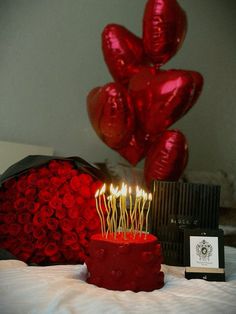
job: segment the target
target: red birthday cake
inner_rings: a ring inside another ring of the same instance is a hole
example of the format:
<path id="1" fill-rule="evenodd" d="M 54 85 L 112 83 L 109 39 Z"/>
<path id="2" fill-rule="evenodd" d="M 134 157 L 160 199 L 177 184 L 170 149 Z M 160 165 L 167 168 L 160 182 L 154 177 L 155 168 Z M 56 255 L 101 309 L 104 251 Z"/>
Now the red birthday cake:
<path id="1" fill-rule="evenodd" d="M 162 258 L 161 253 L 161 249 L 156 237 L 150 234 L 144 234 L 138 235 L 134 238 L 133 233 L 126 233 L 126 240 L 121 232 L 117 234 L 115 239 L 113 234 L 109 234 L 107 238 L 99 234 L 93 235 L 90 241 L 89 248 L 89 255 L 86 261 L 89 274 L 87 282 L 97 286 L 113 290 L 131 290 L 135 292 L 142 291 L 151 291 L 163 287 L 164 283 L 164 274 L 160 271 Z"/>
<path id="2" fill-rule="evenodd" d="M 161 288 L 164 284 L 164 275 L 161 271 L 161 263 L 162 261 L 161 248 L 157 238 L 154 235 L 148 234 L 148 219 L 152 197 L 151 193 L 148 194 L 143 190 L 136 186 L 136 195 L 132 194 L 132 189 L 123 183 L 121 187 L 114 187 L 111 183 L 110 190 L 110 195 L 107 195 L 105 185 L 95 193 L 96 205 L 101 224 L 101 234 L 95 234 L 90 239 L 86 261 L 88 272 L 88 277 L 87 282 L 94 285 L 112 290 L 131 290 L 135 292 L 142 291 L 151 291 Z"/>

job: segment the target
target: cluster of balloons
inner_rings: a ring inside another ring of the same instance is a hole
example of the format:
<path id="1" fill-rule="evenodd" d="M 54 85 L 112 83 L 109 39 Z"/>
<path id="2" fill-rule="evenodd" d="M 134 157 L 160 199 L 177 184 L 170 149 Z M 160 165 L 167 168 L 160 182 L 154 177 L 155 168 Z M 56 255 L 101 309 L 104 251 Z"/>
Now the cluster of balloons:
<path id="1" fill-rule="evenodd" d="M 160 67 L 173 57 L 180 48 L 185 38 L 187 27 L 187 16 L 176 0 L 148 0 L 145 7 L 143 19 L 143 34 L 141 39 L 123 26 L 116 24 L 107 24 L 102 33 L 102 48 L 105 61 L 114 81 L 103 86 L 92 89 L 87 98 L 87 108 L 89 117 L 94 130 L 103 142 L 126 159 L 130 164 L 134 166 L 145 157 L 144 173 L 146 182 L 148 187 L 153 179 L 173 181 L 178 180 L 187 165 L 188 159 L 188 146 L 185 136 L 178 129 L 170 130 L 168 128 L 187 113 L 196 102 L 203 86 L 203 78 L 201 74 L 195 71 L 173 69 L 169 70 L 164 70 Z"/>

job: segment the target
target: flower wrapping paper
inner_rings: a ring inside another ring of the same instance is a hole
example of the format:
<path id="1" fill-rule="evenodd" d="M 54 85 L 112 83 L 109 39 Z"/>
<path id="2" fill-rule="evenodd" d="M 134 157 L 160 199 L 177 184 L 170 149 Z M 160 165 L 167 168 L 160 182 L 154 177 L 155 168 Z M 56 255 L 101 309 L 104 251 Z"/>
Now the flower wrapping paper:
<path id="1" fill-rule="evenodd" d="M 25 158 L 13 165 L 4 172 L 0 179 L 0 248 L 7 250 L 21 260 L 27 263 L 34 263 L 39 265 L 84 263 L 89 240 L 92 234 L 100 232 L 100 222 L 96 210 L 94 195 L 97 189 L 101 187 L 105 178 L 100 170 L 79 157 L 71 157 L 67 158 L 33 155 Z"/>

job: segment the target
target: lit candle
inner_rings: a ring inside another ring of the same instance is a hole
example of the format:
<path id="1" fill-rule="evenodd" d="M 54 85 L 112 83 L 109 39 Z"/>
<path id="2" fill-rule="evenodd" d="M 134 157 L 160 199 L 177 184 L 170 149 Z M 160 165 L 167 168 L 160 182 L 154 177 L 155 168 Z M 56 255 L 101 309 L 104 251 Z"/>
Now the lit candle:
<path id="1" fill-rule="evenodd" d="M 101 229 L 102 236 L 104 235 L 103 222 L 99 207 L 97 197 L 98 199 L 98 197 L 100 193 L 99 189 L 98 189 L 95 194 L 96 209 L 100 219 Z"/>
<path id="2" fill-rule="evenodd" d="M 148 221 L 150 209 L 150 207 L 152 199 L 152 195 L 153 194 L 149 193 L 148 198 L 148 209 L 146 215 L 146 224 L 145 237 L 146 239 L 148 226 Z"/>
<path id="3" fill-rule="evenodd" d="M 142 235 L 143 223 L 144 217 L 143 219 L 144 215 L 144 210 L 147 199 L 147 193 L 142 190 L 142 208 L 140 214 L 139 220 L 139 224 L 140 236 Z"/>
<path id="4" fill-rule="evenodd" d="M 116 198 L 118 194 L 118 187 L 114 188 L 112 184 L 110 186 L 111 200 L 112 216 L 111 220 L 113 225 L 113 230 L 114 236 L 116 239 L 117 227 L 117 211 L 116 202 Z"/>

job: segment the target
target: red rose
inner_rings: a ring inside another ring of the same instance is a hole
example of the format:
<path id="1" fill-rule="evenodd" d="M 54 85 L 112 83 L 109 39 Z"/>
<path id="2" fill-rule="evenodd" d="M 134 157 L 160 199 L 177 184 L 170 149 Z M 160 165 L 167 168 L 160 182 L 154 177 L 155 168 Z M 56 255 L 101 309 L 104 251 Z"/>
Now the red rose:
<path id="1" fill-rule="evenodd" d="M 75 262 L 75 255 L 73 251 L 69 248 L 67 248 L 63 247 L 61 250 L 62 253 L 65 258 L 66 261 L 69 262 L 73 262 L 71 263 Z"/>
<path id="2" fill-rule="evenodd" d="M 54 242 L 49 242 L 45 248 L 45 250 L 44 251 L 46 256 L 51 256 L 55 255 L 58 251 L 58 247 L 56 243 Z"/>
<path id="3" fill-rule="evenodd" d="M 73 191 L 78 191 L 80 190 L 81 184 L 80 178 L 77 174 L 77 176 L 72 177 L 70 181 L 70 187 L 71 187 Z"/>
<path id="4" fill-rule="evenodd" d="M 61 186 L 59 190 L 59 195 L 63 197 L 66 193 L 71 193 L 71 189 L 68 184 L 67 182 Z"/>
<path id="5" fill-rule="evenodd" d="M 79 177 L 80 181 L 82 185 L 90 185 L 93 181 L 92 177 L 88 174 L 80 174 Z"/>
<path id="6" fill-rule="evenodd" d="M 78 251 L 80 249 L 80 245 L 79 242 L 74 242 L 76 243 L 72 243 L 70 246 L 73 251 Z"/>
<path id="7" fill-rule="evenodd" d="M 53 160 L 49 162 L 48 167 L 51 171 L 56 172 L 60 166 L 60 164 L 58 160 Z"/>
<path id="8" fill-rule="evenodd" d="M 69 208 L 68 210 L 68 214 L 69 218 L 73 219 L 77 219 L 79 216 L 79 209 L 74 207 L 73 208 Z"/>
<path id="9" fill-rule="evenodd" d="M 32 252 L 34 248 L 32 242 L 26 241 L 21 244 L 21 249 L 23 252 L 27 252 L 31 253 Z"/>
<path id="10" fill-rule="evenodd" d="M 35 203 L 29 205 L 29 208 L 28 208 L 31 213 L 35 213 L 39 212 L 40 207 L 40 203 L 39 202 L 35 202 Z"/>
<path id="11" fill-rule="evenodd" d="M 30 185 L 35 185 L 36 181 L 37 183 L 38 176 L 35 172 L 31 172 L 27 177 L 27 183 Z"/>
<path id="12" fill-rule="evenodd" d="M 26 262 L 27 262 L 27 260 L 31 257 L 32 253 L 30 252 L 21 252 L 18 254 L 18 258 L 23 261 Z"/>
<path id="13" fill-rule="evenodd" d="M 84 204 L 85 201 L 83 197 L 79 196 L 77 198 L 76 196 L 76 200 L 75 198 L 77 205 L 79 205 L 80 206 Z"/>
<path id="14" fill-rule="evenodd" d="M 40 167 L 38 170 L 38 175 L 41 177 L 48 177 L 50 173 L 48 168 L 43 166 L 44 167 Z"/>
<path id="15" fill-rule="evenodd" d="M 39 239 L 43 239 L 45 238 L 47 234 L 44 228 L 36 227 L 34 227 L 33 232 L 33 234 L 34 238 Z"/>
<path id="16" fill-rule="evenodd" d="M 61 220 L 60 223 L 61 229 L 66 232 L 69 231 L 71 231 L 73 227 L 73 221 L 67 218 L 65 218 Z"/>
<path id="17" fill-rule="evenodd" d="M 52 177 L 51 179 L 50 177 L 50 182 L 52 185 L 53 186 L 57 188 L 58 188 L 63 184 L 65 180 L 63 178 L 57 177 Z"/>
<path id="18" fill-rule="evenodd" d="M 72 194 L 70 193 L 66 193 L 63 198 L 63 205 L 64 203 L 65 207 L 70 208 L 74 206 L 75 202 L 75 200 Z"/>
<path id="19" fill-rule="evenodd" d="M 48 229 L 52 231 L 56 231 L 58 227 L 59 223 L 57 219 L 53 218 L 49 218 L 47 221 L 47 225 Z"/>
<path id="20" fill-rule="evenodd" d="M 64 245 L 68 246 L 73 244 L 77 242 L 78 241 L 78 237 L 76 233 L 74 232 L 67 232 L 69 233 L 65 233 L 63 237 L 63 241 Z"/>
<path id="21" fill-rule="evenodd" d="M 60 167 L 58 170 L 58 174 L 59 176 L 68 178 L 70 175 L 68 170 L 70 170 L 65 167 Z"/>
<path id="22" fill-rule="evenodd" d="M 22 211 L 26 209 L 27 207 L 27 199 L 22 197 L 17 199 L 16 199 L 14 203 L 14 206 L 16 210 Z"/>
<path id="23" fill-rule="evenodd" d="M 45 237 L 41 239 L 37 239 L 37 241 L 35 243 L 35 248 L 38 249 L 44 249 L 48 242 L 48 241 L 47 237 Z"/>
<path id="24" fill-rule="evenodd" d="M 45 217 L 39 212 L 38 214 L 37 212 L 33 218 L 33 223 L 34 225 L 39 227 L 44 226 L 47 222 L 47 218 Z"/>
<path id="25" fill-rule="evenodd" d="M 96 209 L 96 205 L 95 198 L 92 198 L 89 200 L 88 201 L 87 203 L 88 207 Z M 103 201 L 102 204 L 103 206 Z"/>
<path id="26" fill-rule="evenodd" d="M 54 209 L 59 210 L 63 209 L 62 208 L 62 203 L 61 199 L 57 196 L 53 196 L 49 202 L 49 206 Z"/>
<path id="27" fill-rule="evenodd" d="M 48 187 L 49 186 L 49 182 L 50 182 L 48 178 L 41 178 L 37 180 L 36 185 L 39 189 L 44 189 Z"/>
<path id="28" fill-rule="evenodd" d="M 79 191 L 81 196 L 82 196 L 87 199 L 91 197 L 91 191 L 88 187 L 84 186 L 81 186 L 80 191 Z"/>
<path id="29" fill-rule="evenodd" d="M 51 195 L 45 188 L 43 191 L 42 189 L 39 193 L 39 200 L 43 202 L 47 202 L 50 201 L 51 197 Z"/>
<path id="30" fill-rule="evenodd" d="M 79 237 L 79 242 L 82 246 L 87 247 L 88 245 L 88 240 L 87 239 L 83 237 Z"/>
<path id="31" fill-rule="evenodd" d="M 51 217 L 54 213 L 54 209 L 53 209 L 50 207 L 45 205 L 41 207 L 40 212 L 41 213 L 43 217 Z"/>
<path id="32" fill-rule="evenodd" d="M 56 217 L 59 219 L 64 219 L 62 218 L 66 217 L 66 209 L 64 208 L 60 208 L 62 209 L 57 209 L 55 212 Z"/>
<path id="33" fill-rule="evenodd" d="M 76 224 L 75 229 L 78 234 L 80 234 L 81 231 L 85 229 L 86 223 L 86 222 L 83 218 L 79 218 Z"/>
<path id="34" fill-rule="evenodd" d="M 24 213 L 19 213 L 18 216 L 18 222 L 21 224 L 28 224 L 31 220 L 31 215 L 27 212 L 22 212 Z"/>
<path id="35" fill-rule="evenodd" d="M 94 209 L 87 208 L 86 211 L 85 219 L 87 222 L 87 224 L 90 224 L 90 222 L 88 222 L 98 215 Z"/>
<path id="36" fill-rule="evenodd" d="M 63 235 L 59 232 L 53 232 L 52 234 L 52 238 L 56 241 L 57 241 L 61 240 L 62 236 Z"/>
<path id="37" fill-rule="evenodd" d="M 23 227 L 24 232 L 27 234 L 34 232 L 33 231 L 33 225 L 30 223 L 26 223 Z"/>
<path id="38" fill-rule="evenodd" d="M 72 177 L 73 177 L 77 175 L 78 174 L 78 170 L 74 169 L 69 170 L 68 172 L 71 178 Z"/>
<path id="39" fill-rule="evenodd" d="M 102 229 L 101 228 L 100 220 L 96 217 L 94 217 L 94 218 L 90 220 L 90 222 L 87 227 L 88 229 L 92 231 L 98 230 Z"/>
<path id="40" fill-rule="evenodd" d="M 27 181 L 25 177 L 20 177 L 18 180 L 16 187 L 18 191 L 24 193 L 25 190 L 27 186 Z"/>
<path id="41" fill-rule="evenodd" d="M 50 257 L 50 261 L 56 263 L 59 261 L 62 261 L 63 258 L 60 252 L 57 252 L 57 253 L 51 256 Z"/>
<path id="42" fill-rule="evenodd" d="M 24 193 L 27 200 L 31 201 L 35 200 L 35 196 L 37 191 L 36 190 L 35 188 L 28 188 L 24 191 L 26 192 Z"/>

